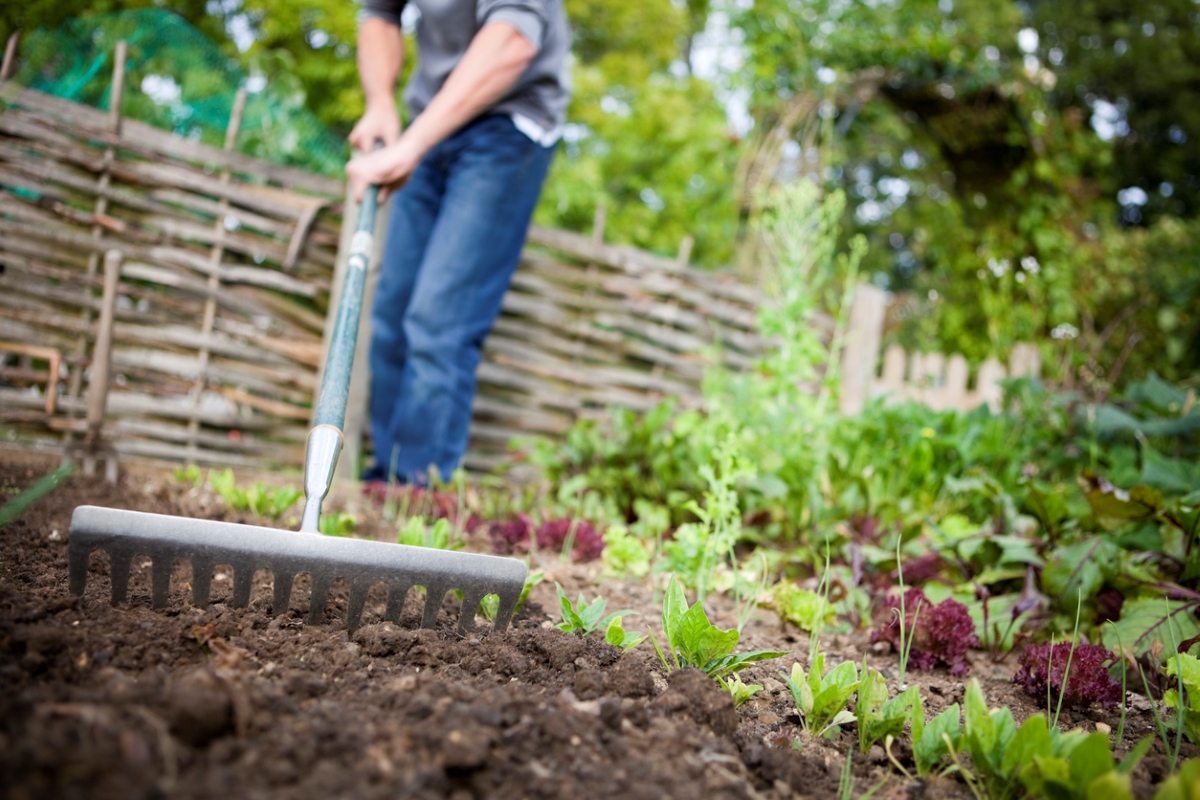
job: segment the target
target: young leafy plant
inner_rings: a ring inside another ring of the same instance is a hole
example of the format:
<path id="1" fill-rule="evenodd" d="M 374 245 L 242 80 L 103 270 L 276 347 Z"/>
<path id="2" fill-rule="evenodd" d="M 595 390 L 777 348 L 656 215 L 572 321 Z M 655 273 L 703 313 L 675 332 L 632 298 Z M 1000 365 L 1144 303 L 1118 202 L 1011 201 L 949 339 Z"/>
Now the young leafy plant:
<path id="1" fill-rule="evenodd" d="M 561 585 L 556 582 L 556 588 L 559 599 L 563 622 L 556 626 L 561 630 L 571 633 L 586 635 L 598 630 L 607 629 L 612 622 L 623 616 L 635 613 L 631 610 L 621 610 L 605 616 L 607 601 L 602 597 L 597 596 L 589 605 L 581 592 L 576 604 L 572 604 Z"/>
<path id="2" fill-rule="evenodd" d="M 777 583 L 770 591 L 772 606 L 781 618 L 791 622 L 807 633 L 820 632 L 826 624 L 833 621 L 836 616 L 834 606 L 822 595 L 812 591 L 798 588 L 793 582 L 784 580 Z"/>
<path id="3" fill-rule="evenodd" d="M 866 753 L 874 743 L 901 734 L 906 723 L 913 717 L 915 708 L 921 703 L 917 686 L 912 686 L 890 698 L 882 673 L 869 667 L 864 661 L 855 707 L 859 736 L 860 752 Z"/>
<path id="4" fill-rule="evenodd" d="M 522 590 L 514 607 L 514 614 L 522 608 L 532 588 L 543 580 L 545 574 L 540 570 L 527 573 Z M 499 597 L 494 594 L 488 594 L 481 600 L 479 612 L 488 620 L 494 620 L 499 608 Z"/>
<path id="5" fill-rule="evenodd" d="M 1020 668 L 1013 678 L 1013 683 L 1021 685 L 1034 697 L 1042 700 L 1048 697 L 1060 698 L 1069 706 L 1084 708 L 1096 702 L 1107 709 L 1115 709 L 1122 701 L 1122 685 L 1108 672 L 1108 666 L 1116 661 L 1114 656 L 1106 647 L 1085 643 L 1076 644 L 1072 657 L 1070 641 L 1054 644 L 1029 645 L 1024 649 L 1019 662 Z M 1070 673 L 1066 674 L 1070 658 Z M 1067 685 L 1063 690 L 1064 677 Z"/>
<path id="6" fill-rule="evenodd" d="M 647 639 L 647 636 L 636 631 L 625 631 L 620 616 L 614 615 L 606 627 L 605 638 L 607 643 L 624 651 L 628 651 Z"/>
<path id="7" fill-rule="evenodd" d="M 439 518 L 430 526 L 423 516 L 414 516 L 409 519 L 399 532 L 398 544 L 446 550 L 456 550 L 462 548 L 462 542 L 451 542 L 452 534 L 450 522 L 444 518 Z"/>
<path id="8" fill-rule="evenodd" d="M 1163 704 L 1183 714 L 1182 725 L 1183 731 L 1191 742 L 1200 744 L 1200 659 L 1185 653 L 1179 653 L 1168 657 L 1166 667 L 1166 675 L 1177 678 L 1179 687 L 1167 690 L 1163 695 Z"/>
<path id="9" fill-rule="evenodd" d="M 698 668 L 715 679 L 738 672 L 759 661 L 781 657 L 787 653 L 776 651 L 753 651 L 734 654 L 740 635 L 737 630 L 723 631 L 710 623 L 700 602 L 688 607 L 682 585 L 677 579 L 671 578 L 663 599 L 662 614 L 662 625 L 667 644 L 665 653 L 655 637 L 650 638 L 665 669 Z"/>
<path id="10" fill-rule="evenodd" d="M 918 695 L 917 701 L 914 706 L 912 720 L 912 739 L 913 755 L 918 777 L 924 780 L 939 766 L 943 758 L 957 750 L 961 729 L 961 710 L 957 703 L 952 705 L 926 724 L 923 706 Z"/>
<path id="11" fill-rule="evenodd" d="M 794 664 L 790 675 L 784 677 L 800 715 L 803 729 L 815 735 L 822 735 L 832 732 L 837 726 L 855 721 L 855 715 L 846 708 L 847 702 L 861 684 L 855 664 L 850 661 L 843 662 L 824 674 L 824 654 L 817 654 L 807 674 L 799 663 Z"/>
<path id="12" fill-rule="evenodd" d="M 927 599 L 920 588 L 908 588 L 902 598 L 893 597 L 886 599 L 878 626 L 871 634 L 871 642 L 887 642 L 899 652 L 906 652 L 914 665 L 921 670 L 930 670 L 940 665 L 948 666 L 951 675 L 965 675 L 970 668 L 965 656 L 968 647 L 980 647 L 980 642 L 975 632 L 975 626 L 965 605 L 953 599 L 947 599 L 935 605 Z M 903 600 L 904 624 L 900 623 L 899 612 Z M 906 639 L 901 643 L 901 630 L 905 631 Z"/>
<path id="13" fill-rule="evenodd" d="M 764 688 L 761 685 L 755 684 L 748 685 L 743 683 L 739 675 L 734 674 L 727 679 L 723 678 L 717 679 L 722 688 L 730 693 L 734 701 L 735 707 L 740 706 Z"/>
<path id="14" fill-rule="evenodd" d="M 319 522 L 319 530 L 324 536 L 345 537 L 354 533 L 357 521 L 354 515 L 341 511 L 338 511 L 322 516 Z"/>
<path id="15" fill-rule="evenodd" d="M 1119 766 L 1113 761 L 1107 735 L 1102 733 L 1085 734 L 1080 731 L 1063 733 L 1048 724 L 1043 713 L 1034 714 L 1017 729 L 1010 708 L 1004 707 L 989 712 L 979 683 L 973 678 L 966 689 L 962 744 L 971 758 L 973 770 L 962 769 L 964 776 L 979 800 L 1009 800 L 1025 792 L 1037 796 L 1086 799 L 1096 797 L 1132 800 L 1129 773 L 1144 755 L 1150 744 L 1150 739 L 1143 740 Z"/>

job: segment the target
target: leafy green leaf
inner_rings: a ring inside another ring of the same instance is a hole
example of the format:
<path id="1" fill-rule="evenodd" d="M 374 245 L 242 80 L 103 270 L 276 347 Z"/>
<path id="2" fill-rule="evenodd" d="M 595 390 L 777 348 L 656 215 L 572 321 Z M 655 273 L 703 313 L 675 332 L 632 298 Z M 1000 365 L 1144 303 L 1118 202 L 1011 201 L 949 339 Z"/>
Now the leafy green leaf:
<path id="1" fill-rule="evenodd" d="M 926 778 L 948 752 L 944 737 L 948 737 L 952 743 L 957 743 L 960 736 L 961 724 L 961 711 L 958 704 L 953 704 L 932 720 L 927 725 L 923 725 L 919 735 L 914 724 L 914 738 L 913 745 L 914 759 L 919 777 Z"/>
<path id="2" fill-rule="evenodd" d="M 1200 635 L 1200 623 L 1194 613 L 1200 601 L 1165 600 L 1161 597 L 1131 598 L 1123 604 L 1120 619 L 1113 625 L 1105 625 L 1102 634 L 1104 644 L 1111 649 L 1121 643 L 1138 657 L 1149 651 L 1156 640 L 1166 645 L 1173 640 L 1183 641 Z M 1175 630 L 1175 637 L 1167 628 L 1168 612 Z"/>

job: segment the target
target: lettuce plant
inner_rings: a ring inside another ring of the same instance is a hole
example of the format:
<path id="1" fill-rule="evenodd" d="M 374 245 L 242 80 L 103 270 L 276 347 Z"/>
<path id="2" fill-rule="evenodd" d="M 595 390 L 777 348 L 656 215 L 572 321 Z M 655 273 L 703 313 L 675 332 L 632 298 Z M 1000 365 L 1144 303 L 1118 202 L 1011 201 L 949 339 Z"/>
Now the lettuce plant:
<path id="1" fill-rule="evenodd" d="M 1072 657 L 1070 641 L 1055 644 L 1027 645 L 1020 658 L 1020 668 L 1013 678 L 1013 683 L 1023 686 L 1031 695 L 1040 700 L 1061 698 L 1066 705 L 1082 708 L 1096 702 L 1109 710 L 1121 705 L 1123 695 L 1121 683 L 1110 675 L 1107 667 L 1116 661 L 1115 656 L 1103 646 L 1084 643 L 1075 644 Z M 1066 675 L 1069 660 L 1070 672 Z"/>
<path id="2" fill-rule="evenodd" d="M 1129 773 L 1145 754 L 1151 742 L 1148 738 L 1139 743 L 1120 765 L 1115 765 L 1106 734 L 1075 731 L 1064 733 L 1049 725 L 1041 712 L 1031 716 L 1018 729 L 1008 707 L 989 711 L 979 683 L 973 678 L 965 692 L 964 723 L 960 746 L 971 756 L 972 770 L 959 766 L 978 800 L 1008 800 L 1026 794 L 1058 798 L 1133 800 Z"/>
<path id="3" fill-rule="evenodd" d="M 740 706 L 764 688 L 761 685 L 755 684 L 748 685 L 743 683 L 739 675 L 734 674 L 727 679 L 723 678 L 717 679 L 722 688 L 730 693 L 734 701 L 735 707 Z"/>
<path id="4" fill-rule="evenodd" d="M 903 594 L 905 646 L 908 650 L 910 663 L 923 670 L 930 670 L 940 665 L 947 666 L 951 675 L 965 675 L 970 669 L 965 655 L 968 647 L 980 647 L 980 642 L 975 633 L 975 626 L 965 605 L 953 599 L 947 599 L 936 605 L 932 604 L 919 588 L 910 588 Z M 871 634 L 871 642 L 888 642 L 897 652 L 901 651 L 901 626 L 899 616 L 901 597 L 889 597 L 884 603 L 883 616 Z"/>
<path id="5" fill-rule="evenodd" d="M 799 663 L 794 664 L 790 675 L 785 677 L 800 716 L 803 729 L 815 735 L 822 735 L 832 732 L 837 726 L 855 721 L 855 715 L 846 708 L 847 702 L 860 686 L 859 676 L 855 665 L 852 661 L 844 661 L 824 674 L 824 654 L 816 654 L 807 673 Z"/>
<path id="6" fill-rule="evenodd" d="M 623 627 L 620 615 L 613 615 L 606 628 L 605 637 L 607 643 L 624 651 L 629 650 L 646 640 L 647 636 L 635 631 L 626 631 Z"/>
<path id="7" fill-rule="evenodd" d="M 663 599 L 662 614 L 662 625 L 668 648 L 664 651 L 655 637 L 650 638 L 665 669 L 697 668 L 716 679 L 741 671 L 755 662 L 780 657 L 787 653 L 779 651 L 756 651 L 734 654 L 741 634 L 736 630 L 723 631 L 710 623 L 700 602 L 689 607 L 684 596 L 683 586 L 678 579 L 672 578 Z"/>
<path id="8" fill-rule="evenodd" d="M 867 666 L 864 661 L 855 707 L 861 752 L 866 753 L 874 743 L 901 734 L 906 723 L 913 717 L 914 707 L 921 703 L 917 686 L 910 687 L 890 698 L 882 674 Z"/>
<path id="9" fill-rule="evenodd" d="M 913 709 L 912 722 L 912 744 L 914 760 L 918 777 L 923 780 L 941 763 L 943 758 L 950 754 L 956 749 L 961 730 L 961 710 L 957 703 L 952 705 L 926 724 L 924 710 L 919 695 Z"/>
<path id="10" fill-rule="evenodd" d="M 1186 653 L 1178 653 L 1167 658 L 1166 674 L 1178 680 L 1179 688 L 1168 689 L 1163 695 L 1163 701 L 1165 705 L 1183 714 L 1182 725 L 1183 731 L 1191 742 L 1200 744 L 1200 660 Z M 1180 697 L 1181 689 L 1184 697 L 1182 703 Z"/>
<path id="11" fill-rule="evenodd" d="M 1200 758 L 1193 758 L 1184 763 L 1178 773 L 1171 776 L 1161 784 L 1153 800 L 1200 800 Z"/>
<path id="12" fill-rule="evenodd" d="M 555 626 L 564 631 L 584 635 L 603 629 L 607 630 L 611 623 L 623 616 L 635 613 L 631 610 L 621 610 L 605 616 L 607 601 L 602 597 L 598 596 L 589 604 L 581 593 L 576 604 L 572 604 L 561 585 L 556 582 L 556 588 L 559 600 L 563 622 Z"/>

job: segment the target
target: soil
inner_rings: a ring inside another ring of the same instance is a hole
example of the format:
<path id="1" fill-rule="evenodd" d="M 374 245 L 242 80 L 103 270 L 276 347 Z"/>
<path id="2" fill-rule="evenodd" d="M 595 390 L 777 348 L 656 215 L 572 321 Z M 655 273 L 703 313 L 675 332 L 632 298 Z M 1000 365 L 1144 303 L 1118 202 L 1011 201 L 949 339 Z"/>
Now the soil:
<path id="1" fill-rule="evenodd" d="M 664 673 L 648 643 L 624 655 L 595 637 L 583 638 L 558 631 L 554 582 L 639 612 L 626 626 L 643 630 L 657 619 L 648 585 L 597 579 L 597 565 L 541 564 L 547 575 L 508 631 L 493 634 L 483 619 L 464 638 L 456 635 L 457 603 L 447 598 L 436 630 L 418 630 L 420 603 L 408 603 L 399 625 L 382 622 L 383 599 L 371 597 L 362 627 L 350 633 L 342 622 L 346 591 L 331 593 L 325 626 L 306 625 L 305 581 L 298 579 L 288 613 L 272 617 L 269 578 L 260 574 L 248 609 L 229 608 L 230 576 L 217 567 L 211 604 L 198 609 L 189 602 L 190 566 L 176 564 L 167 609 L 151 610 L 149 567 L 136 564 L 127 604 L 111 607 L 106 558 L 94 554 L 86 593 L 78 599 L 67 592 L 66 547 L 71 511 L 81 503 L 243 521 L 225 513 L 217 499 L 157 474 L 124 474 L 117 486 L 76 475 L 0 532 L 0 793 L 9 798 L 409 797 L 424 798 L 745 798 L 835 797 L 846 755 L 851 752 L 856 797 L 880 784 L 877 798 L 970 798 L 966 785 L 950 777 L 911 783 L 889 764 L 881 747 L 860 755 L 852 729 L 830 740 L 804 737 L 782 674 L 808 653 L 808 638 L 763 610 L 746 626 L 744 647 L 785 650 L 790 655 L 743 672 L 744 681 L 765 689 L 736 710 L 729 695 L 696 670 Z M 1038 704 L 1009 682 L 1016 667 L 974 652 L 972 670 L 992 704 L 1010 706 L 1019 720 L 1038 710 Z M 867 659 L 896 684 L 897 658 L 871 647 L 859 632 L 822 641 L 829 662 Z M 12 497 L 57 465 L 43 458 L 0 452 L 0 497 Z M 930 716 L 963 697 L 964 682 L 940 670 L 909 675 L 921 686 Z M 1165 776 L 1167 760 L 1159 743 L 1133 774 L 1136 795 L 1146 798 Z M 1126 747 L 1154 730 L 1148 702 L 1135 697 L 1126 722 Z M 1119 727 L 1118 713 L 1063 711 L 1069 728 Z M 716 604 L 714 622 L 731 628 L 734 609 Z M 908 764 L 907 745 L 897 745 L 895 756 Z"/>

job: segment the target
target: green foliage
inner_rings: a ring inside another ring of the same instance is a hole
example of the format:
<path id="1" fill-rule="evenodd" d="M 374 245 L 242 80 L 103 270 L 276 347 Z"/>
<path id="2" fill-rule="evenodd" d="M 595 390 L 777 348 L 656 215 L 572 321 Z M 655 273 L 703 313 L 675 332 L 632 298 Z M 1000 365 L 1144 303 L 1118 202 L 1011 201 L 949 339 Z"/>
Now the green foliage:
<path id="1" fill-rule="evenodd" d="M 624 651 L 628 651 L 647 639 L 648 637 L 635 631 L 626 631 L 623 627 L 620 614 L 613 614 L 608 622 L 605 632 L 605 639 L 607 643 Z"/>
<path id="2" fill-rule="evenodd" d="M 1183 713 L 1183 731 L 1191 742 L 1200 744 L 1200 659 L 1186 653 L 1179 653 L 1167 656 L 1165 669 L 1167 676 L 1176 678 L 1178 687 L 1169 689 L 1163 693 L 1163 702 L 1165 706 L 1175 709 L 1177 715 Z"/>
<path id="3" fill-rule="evenodd" d="M 405 545 L 447 550 L 459 550 L 464 544 L 460 541 L 453 541 L 453 532 L 450 522 L 444 518 L 439 518 L 431 524 L 423 516 L 413 516 L 406 521 L 399 531 L 398 543 Z"/>
<path id="4" fill-rule="evenodd" d="M 277 520 L 294 505 L 303 492 L 290 485 L 274 487 L 258 482 L 242 488 L 237 485 L 232 469 L 228 468 L 222 472 L 209 471 L 208 482 L 230 508 L 236 511 L 249 511 L 259 516 Z"/>
<path id="5" fill-rule="evenodd" d="M 793 582 L 781 581 L 771 589 L 772 606 L 780 617 L 789 621 L 808 633 L 820 633 L 828 623 L 833 622 L 836 616 L 835 608 L 821 595 L 811 591 L 798 588 Z"/>
<path id="6" fill-rule="evenodd" d="M 1163 782 L 1154 796 L 1154 800 L 1200 800 L 1200 758 L 1194 758 L 1185 762 L 1177 773 L 1169 777 Z"/>
<path id="7" fill-rule="evenodd" d="M 764 688 L 761 685 L 755 684 L 748 685 L 743 683 L 740 676 L 735 674 L 727 678 L 719 678 L 717 679 L 722 688 L 729 692 L 734 700 L 735 708 L 740 706 Z"/>
<path id="8" fill-rule="evenodd" d="M 354 515 L 341 511 L 324 514 L 320 519 L 319 526 L 320 531 L 323 535 L 341 537 L 351 536 L 356 530 L 357 520 Z"/>
<path id="9" fill-rule="evenodd" d="M 609 629 L 610 623 L 626 615 L 633 614 L 633 610 L 623 610 L 604 615 L 607 602 L 604 598 L 597 596 L 589 605 L 581 592 L 576 604 L 572 604 L 559 583 L 555 583 L 560 605 L 563 622 L 556 626 L 561 630 L 571 633 L 586 635 L 598 630 Z M 623 632 L 621 642 L 626 641 Z"/>
<path id="10" fill-rule="evenodd" d="M 855 715 L 846 708 L 849 699 L 859 688 L 860 682 L 855 663 L 848 661 L 843 662 L 824 673 L 824 654 L 818 653 L 812 661 L 807 674 L 798 662 L 793 665 L 791 672 L 785 678 L 800 716 L 803 729 L 814 735 L 824 735 L 831 732 L 840 725 L 855 721 Z"/>
<path id="11" fill-rule="evenodd" d="M 734 653 L 741 635 L 735 630 L 723 631 L 710 623 L 701 603 L 688 606 L 682 584 L 672 577 L 663 598 L 661 622 L 667 646 L 665 653 L 655 637 L 650 637 L 658 656 L 665 669 L 697 668 L 716 679 L 739 672 L 755 662 L 780 657 L 786 653 L 775 651 L 753 651 L 742 653 Z"/>
<path id="12" fill-rule="evenodd" d="M 956 702 L 926 724 L 924 710 L 918 694 L 913 710 L 912 719 L 912 739 L 913 755 L 918 777 L 924 780 L 940 765 L 945 757 L 953 753 L 960 736 L 961 728 L 961 710 Z"/>
<path id="13" fill-rule="evenodd" d="M 173 472 L 174 480 L 181 483 L 189 483 L 196 488 L 200 488 L 204 482 L 204 477 L 199 467 L 194 464 L 190 464 L 185 467 L 177 467 Z"/>
<path id="14" fill-rule="evenodd" d="M 1002 800 L 1019 796 L 1021 788 L 1033 795 L 1080 799 L 1099 797 L 1132 798 L 1129 773 L 1148 750 L 1151 740 L 1143 740 L 1120 765 L 1115 764 L 1106 733 L 1085 734 L 1080 731 L 1065 733 L 1049 726 L 1041 713 L 1030 716 L 1018 729 L 1007 707 L 988 711 L 978 680 L 972 679 L 966 690 L 962 746 L 971 757 L 972 771 L 964 774 L 978 794 L 990 800 Z"/>
<path id="15" fill-rule="evenodd" d="M 527 572 L 522 590 L 514 607 L 514 614 L 522 608 L 532 588 L 543 580 L 545 574 L 540 570 Z M 494 620 L 499 608 L 499 597 L 494 594 L 489 594 L 482 599 L 480 605 L 480 612 L 487 620 Z"/>
<path id="16" fill-rule="evenodd" d="M 899 736 L 921 702 L 918 687 L 912 686 L 890 698 L 882 675 L 876 670 L 867 666 L 864 660 L 857 696 L 854 715 L 857 721 L 860 748 L 860 752 L 866 753 L 872 745 L 889 737 Z"/>
<path id="17" fill-rule="evenodd" d="M 611 525 L 605 531 L 602 538 L 605 544 L 602 559 L 605 574 L 615 576 L 623 576 L 636 579 L 645 577 L 650 571 L 650 553 L 645 542 L 637 536 L 631 534 L 625 525 Z"/>

